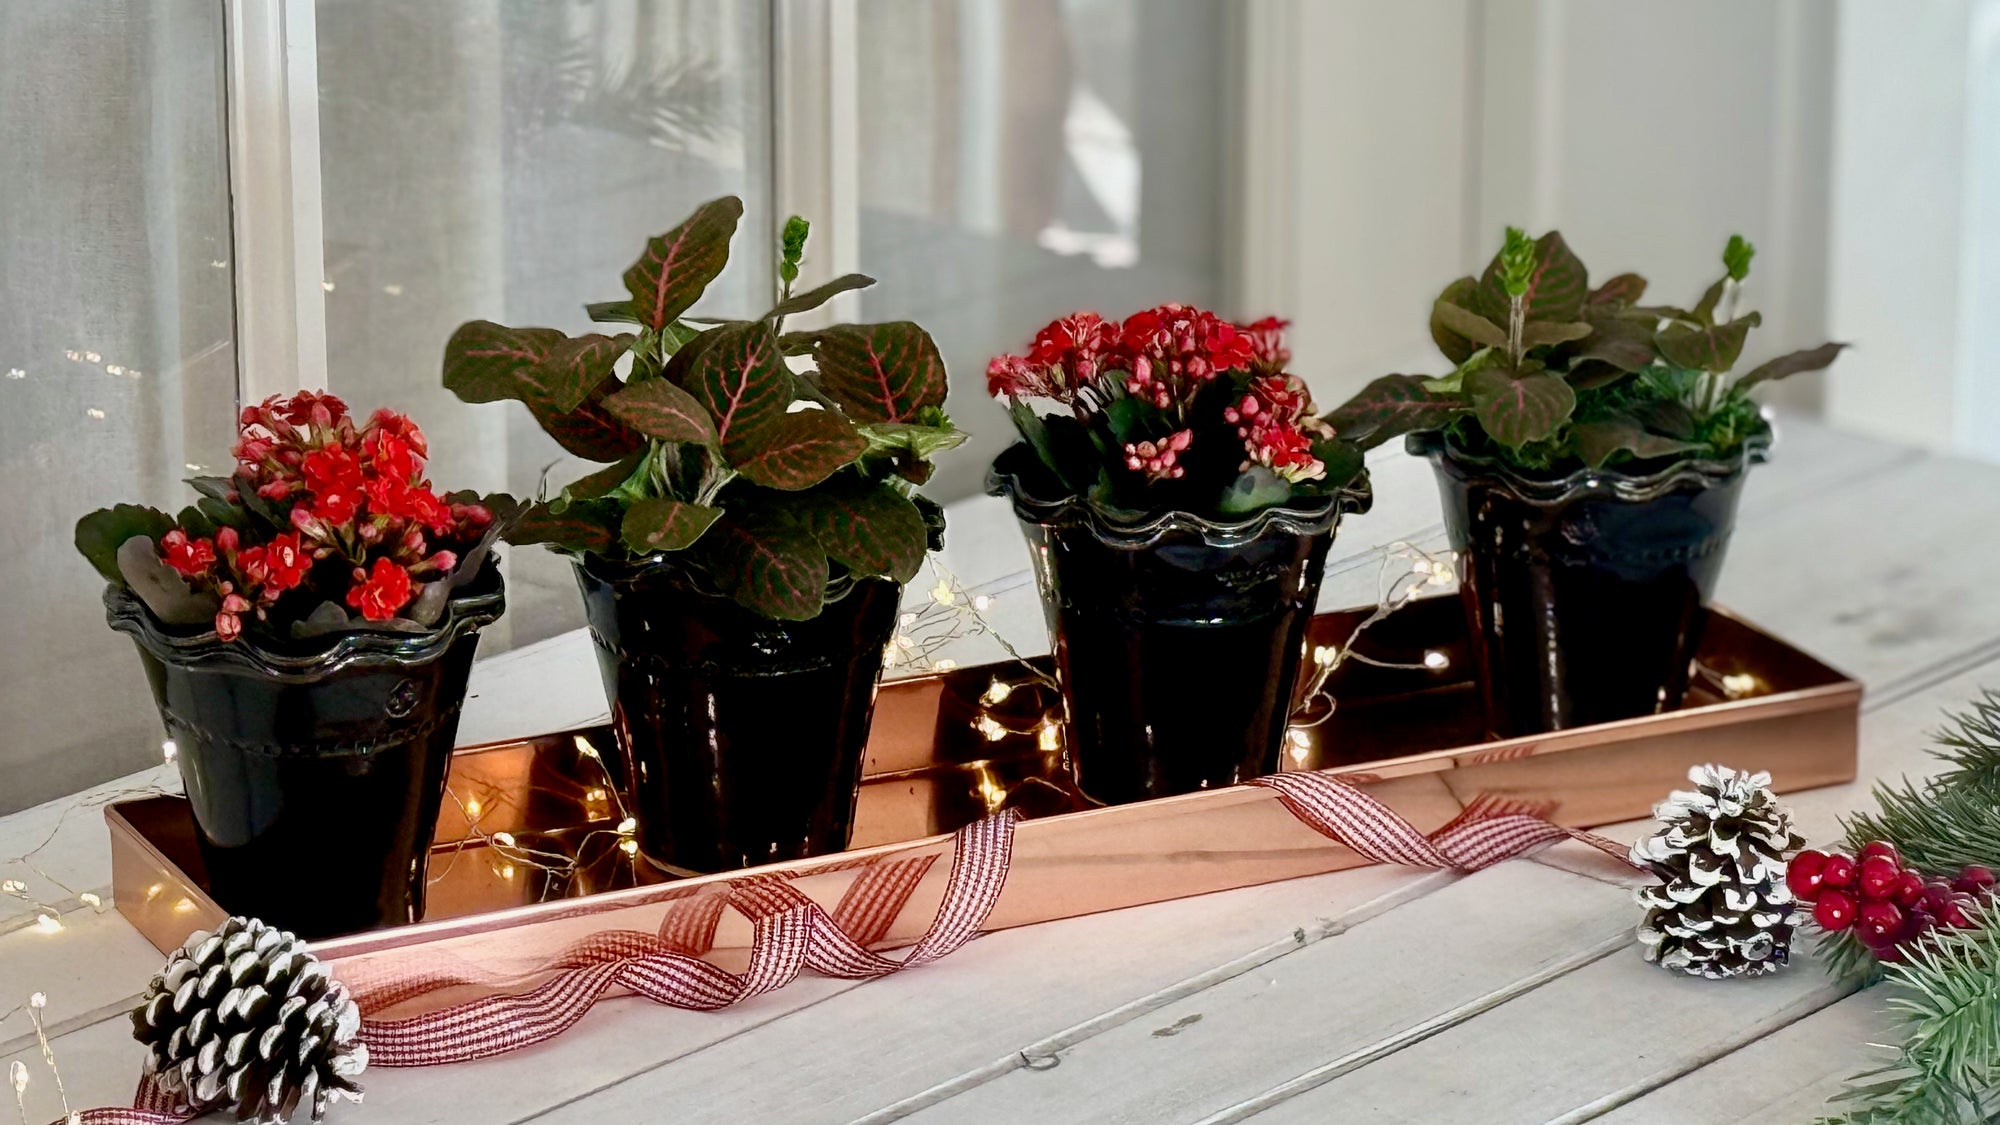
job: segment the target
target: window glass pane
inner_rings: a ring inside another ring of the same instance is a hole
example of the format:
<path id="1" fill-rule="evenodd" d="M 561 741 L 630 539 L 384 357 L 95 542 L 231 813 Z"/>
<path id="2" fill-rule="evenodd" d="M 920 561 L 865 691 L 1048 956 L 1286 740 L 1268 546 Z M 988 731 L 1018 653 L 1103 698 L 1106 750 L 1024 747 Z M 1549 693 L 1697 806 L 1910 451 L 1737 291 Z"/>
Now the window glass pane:
<path id="1" fill-rule="evenodd" d="M 0 586 L 0 738 L 0 814 L 159 762 L 160 725 L 130 640 L 106 628 L 99 583 L 72 547 L 73 523 L 90 508 L 131 501 L 176 510 L 189 499 L 180 478 L 227 469 L 235 393 L 230 237 L 223 118 L 223 5 L 213 0 L 10 0 L 0 8 L 0 140 L 9 187 L 0 210 L 0 479 Z"/>
<path id="2" fill-rule="evenodd" d="M 564 456 L 517 403 L 465 406 L 440 387 L 439 363 L 447 336 L 470 318 L 586 332 L 585 302 L 623 297 L 621 276 L 645 244 L 706 199 L 734 192 L 747 202 L 733 264 L 699 309 L 736 316 L 767 306 L 773 279 L 763 248 L 774 229 L 770 200 L 770 17 L 765 0 L 439 0 L 402 6 L 355 0 L 322 0 L 316 7 L 329 383 L 358 410 L 386 404 L 413 412 L 430 436 L 432 480 L 441 487 L 534 493 L 543 468 Z M 566 562 L 543 549 L 511 551 L 508 614 L 482 644 L 482 655 L 583 625 L 581 604 Z"/>
<path id="3" fill-rule="evenodd" d="M 985 394 L 983 372 L 990 355 L 1024 347 L 1033 331 L 1060 313 L 1088 307 L 1113 317 L 1168 300 L 1229 308 L 1224 290 L 1223 203 L 1230 142 L 1223 115 L 1233 93 L 1224 59 L 1229 5 L 1206 0 L 860 0 L 861 267 L 882 282 L 862 296 L 869 319 L 913 318 L 935 334 L 955 380 L 950 411 L 975 440 L 943 463 L 930 491 L 943 500 L 976 493 L 987 462 L 1013 435 L 1011 424 Z"/>

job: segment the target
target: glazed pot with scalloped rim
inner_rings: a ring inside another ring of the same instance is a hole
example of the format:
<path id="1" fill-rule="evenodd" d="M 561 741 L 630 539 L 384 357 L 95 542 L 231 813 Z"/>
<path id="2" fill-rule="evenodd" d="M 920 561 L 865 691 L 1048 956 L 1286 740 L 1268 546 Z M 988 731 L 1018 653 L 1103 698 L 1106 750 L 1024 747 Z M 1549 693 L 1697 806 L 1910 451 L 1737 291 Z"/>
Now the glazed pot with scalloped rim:
<path id="1" fill-rule="evenodd" d="M 113 585 L 105 595 L 109 623 L 135 640 L 175 755 L 193 816 L 209 894 L 226 910 L 317 939 L 417 921 L 425 908 L 426 867 L 479 631 L 503 613 L 504 590 L 496 559 L 449 601 L 440 624 L 424 633 L 350 632 L 282 647 L 257 640 L 253 632 L 226 644 L 211 630 L 192 635 L 167 628 L 129 590 Z"/>
<path id="2" fill-rule="evenodd" d="M 1152 513 L 1124 523 L 1058 486 L 1026 444 L 1017 444 L 997 458 L 988 478 L 988 492 L 1010 499 L 1028 542 L 1051 636 L 1065 713 L 1065 746 L 1081 792 L 1098 803 L 1117 804 L 1239 784 L 1276 771 L 1293 704 L 1308 626 L 1315 611 L 1325 559 L 1342 515 L 1366 511 L 1371 499 L 1365 474 L 1341 493 L 1297 505 L 1269 508 L 1234 522 L 1210 520 L 1185 512 Z"/>
<path id="3" fill-rule="evenodd" d="M 1448 539 L 1457 556 L 1460 590 L 1490 735 L 1501 738 L 1529 735 L 1673 710 L 1683 702 L 1748 468 L 1768 458 L 1769 431 L 1750 440 L 1732 458 L 1647 463 L 1632 471 L 1579 469 L 1563 476 L 1535 477 L 1434 433 L 1410 435 L 1408 449 L 1432 460 L 1440 486 Z"/>
<path id="4" fill-rule="evenodd" d="M 849 842 L 878 678 L 897 619 L 901 585 L 888 579 L 838 577 L 829 583 L 824 609 L 810 620 L 782 621 L 763 617 L 708 589 L 667 555 L 625 562 L 590 556 L 575 565 L 636 815 L 639 851 L 656 866 L 679 876 L 729 870 L 841 851 Z"/>

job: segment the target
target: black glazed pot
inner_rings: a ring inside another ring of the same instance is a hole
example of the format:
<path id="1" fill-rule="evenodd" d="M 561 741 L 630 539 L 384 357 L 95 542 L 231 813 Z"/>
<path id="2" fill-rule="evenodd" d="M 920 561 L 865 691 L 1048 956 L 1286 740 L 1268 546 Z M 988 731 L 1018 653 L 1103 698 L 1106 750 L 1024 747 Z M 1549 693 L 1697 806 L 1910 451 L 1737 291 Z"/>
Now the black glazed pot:
<path id="1" fill-rule="evenodd" d="M 1326 556 L 1342 514 L 1365 512 L 1372 501 L 1365 475 L 1341 493 L 1304 506 L 1271 508 L 1239 522 L 1215 522 L 1183 512 L 1158 513 L 1128 524 L 1119 522 L 1058 486 L 1022 443 L 1000 455 L 988 476 L 988 493 L 1011 499 L 1029 545 L 1051 635 L 1066 714 L 1065 743 L 1081 790 L 1097 803 L 1116 804 L 1238 784 L 1276 771 Z"/>
<path id="2" fill-rule="evenodd" d="M 877 683 L 897 618 L 901 586 L 887 579 L 839 579 L 830 585 L 824 610 L 806 622 L 770 620 L 699 587 L 681 567 L 663 557 L 621 563 L 592 556 L 575 566 L 634 801 L 640 851 L 657 866 L 680 875 L 730 870 L 843 850 L 848 844 Z"/>
<path id="3" fill-rule="evenodd" d="M 1458 578 L 1490 734 L 1505 738 L 1629 718 L 1674 709 L 1681 705 L 1749 466 L 1767 459 L 1768 430 L 1727 460 L 1673 462 L 1642 473 L 1582 469 L 1565 476 L 1538 480 L 1489 457 L 1471 454 L 1440 434 L 1412 434 L 1408 450 L 1432 460 L 1439 481 L 1449 542 L 1458 557 Z"/>
<path id="4" fill-rule="evenodd" d="M 130 591 L 114 585 L 104 595 L 110 625 L 133 636 L 176 755 L 213 898 L 231 914 L 248 915 L 313 939 L 417 921 L 425 908 L 425 871 L 479 630 L 502 614 L 505 590 L 494 560 L 448 606 L 439 627 L 424 633 L 351 633 L 281 649 L 260 644 L 250 634 L 225 644 L 211 631 L 183 636 L 164 628 Z"/>

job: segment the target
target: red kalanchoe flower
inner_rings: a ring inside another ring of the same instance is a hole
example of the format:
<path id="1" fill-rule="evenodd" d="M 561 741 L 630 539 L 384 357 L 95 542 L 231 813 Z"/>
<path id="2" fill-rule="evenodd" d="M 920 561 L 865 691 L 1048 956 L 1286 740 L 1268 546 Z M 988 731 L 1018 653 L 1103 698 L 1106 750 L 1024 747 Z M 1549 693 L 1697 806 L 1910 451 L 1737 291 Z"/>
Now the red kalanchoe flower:
<path id="1" fill-rule="evenodd" d="M 1185 468 L 1177 463 L 1180 454 L 1189 448 L 1193 437 L 1192 430 L 1181 429 L 1158 441 L 1141 441 L 1124 445 L 1126 467 L 1131 470 L 1144 473 L 1149 482 L 1185 477 Z"/>
<path id="2" fill-rule="evenodd" d="M 1292 355 L 1286 344 L 1284 336 L 1290 321 L 1276 317 L 1266 317 L 1241 327 L 1241 331 L 1250 341 L 1253 352 L 1252 366 L 1262 374 L 1275 374 L 1283 372 Z"/>
<path id="3" fill-rule="evenodd" d="M 268 598 L 301 584 L 312 563 L 311 557 L 305 550 L 299 536 L 294 533 L 277 534 L 266 547 L 252 549 L 261 551 L 259 563 L 264 575 L 260 583 Z"/>
<path id="4" fill-rule="evenodd" d="M 1207 311 L 1175 303 L 1132 314 L 1121 326 L 1121 348 L 1130 373 L 1127 380 L 1127 392 L 1145 399 L 1162 409 L 1192 396 L 1201 386 L 1224 371 L 1249 368 L 1256 354 L 1250 338 L 1231 323 Z"/>
<path id="5" fill-rule="evenodd" d="M 1068 377 L 1069 386 L 1079 386 L 1094 380 L 1101 371 L 1104 361 L 1112 355 L 1117 336 L 1117 326 L 1108 323 L 1096 312 L 1081 312 L 1053 321 L 1038 332 L 1031 345 L 1028 358 L 1038 365 L 1060 368 Z"/>
<path id="6" fill-rule="evenodd" d="M 384 407 L 375 411 L 368 421 L 368 429 L 392 435 L 402 440 L 421 458 L 428 458 L 427 440 L 418 426 L 408 415 L 397 413 Z"/>
<path id="7" fill-rule="evenodd" d="M 406 438 L 396 433 L 383 430 L 371 430 L 362 438 L 362 451 L 373 471 L 381 476 L 391 478 L 400 484 L 407 485 L 418 477 L 422 468 L 422 460 Z"/>
<path id="8" fill-rule="evenodd" d="M 344 448 L 332 447 L 312 451 L 305 455 L 300 468 L 308 491 L 313 495 L 313 514 L 333 525 L 345 524 L 353 519 L 363 499 L 364 475 L 360 463 L 353 453 Z"/>
<path id="9" fill-rule="evenodd" d="M 164 561 L 185 578 L 193 579 L 205 575 L 216 560 L 216 554 L 212 542 L 206 538 L 190 539 L 184 530 L 175 527 L 161 537 L 159 544 Z"/>
<path id="10" fill-rule="evenodd" d="M 349 606 L 359 609 L 365 620 L 377 621 L 393 619 L 414 596 L 409 571 L 387 558 L 376 558 L 371 572 L 356 568 L 354 572 L 354 584 L 347 592 L 346 601 Z"/>
<path id="11" fill-rule="evenodd" d="M 1294 483 L 1324 478 L 1326 466 L 1311 452 L 1311 440 L 1291 423 L 1275 422 L 1252 428 L 1250 435 L 1245 439 L 1248 456 L 1242 467 L 1247 470 L 1252 464 L 1264 466 L 1286 481 Z"/>
<path id="12" fill-rule="evenodd" d="M 348 414 L 348 408 L 342 400 L 330 393 L 301 391 L 290 398 L 275 401 L 267 400 L 267 405 L 273 406 L 278 415 L 295 426 L 313 425 L 323 428 L 333 428 L 337 421 Z"/>
<path id="13" fill-rule="evenodd" d="M 1064 374 L 1061 369 L 1038 364 L 1024 356 L 1002 355 L 991 359 L 987 370 L 988 390 L 993 397 L 1028 398 L 1050 398 L 1066 404 L 1074 402 L 1074 390 L 1064 382 Z"/>
<path id="14" fill-rule="evenodd" d="M 243 630 L 241 615 L 250 611 L 251 606 L 247 599 L 234 592 L 224 595 L 215 620 L 215 628 L 219 638 L 225 642 L 233 642 L 239 638 Z"/>

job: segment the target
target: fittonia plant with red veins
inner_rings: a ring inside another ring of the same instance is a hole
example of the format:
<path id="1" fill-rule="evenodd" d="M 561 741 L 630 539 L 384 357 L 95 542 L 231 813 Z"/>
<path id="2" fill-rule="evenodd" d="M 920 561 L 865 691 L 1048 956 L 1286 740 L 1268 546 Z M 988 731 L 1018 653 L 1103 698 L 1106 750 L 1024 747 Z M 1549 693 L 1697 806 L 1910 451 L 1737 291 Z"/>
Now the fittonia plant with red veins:
<path id="1" fill-rule="evenodd" d="M 931 456 L 964 440 L 941 410 L 947 391 L 944 364 L 931 337 L 915 323 L 839 324 L 807 332 L 785 332 L 783 321 L 873 280 L 853 273 L 802 293 L 792 293 L 808 234 L 807 222 L 794 216 L 783 228 L 776 270 L 784 290 L 775 306 L 751 320 L 696 318 L 687 314 L 724 267 L 743 205 L 728 196 L 703 205 L 677 227 L 653 239 L 623 277 L 630 298 L 586 305 L 594 321 L 630 326 L 632 331 L 571 337 L 557 330 L 474 321 L 459 327 L 445 347 L 443 384 L 468 402 L 519 400 L 565 451 L 603 466 L 528 506 L 507 535 L 516 544 L 542 543 L 574 556 L 672 561 L 699 583 L 770 619 L 812 619 L 836 576 L 912 578 L 942 527 L 942 511 L 913 491 L 931 475 Z"/>
<path id="2" fill-rule="evenodd" d="M 988 388 L 1009 403 L 1010 414 L 1042 464 L 1064 486 L 1108 512 L 1147 513 L 1176 510 L 1203 516 L 1236 516 L 1337 493 L 1362 471 L 1361 452 L 1316 415 L 1306 383 L 1285 371 L 1291 357 L 1283 339 L 1287 322 L 1270 317 L 1242 326 L 1190 305 L 1170 304 L 1132 314 L 1121 323 L 1087 311 L 1060 318 L 1038 331 L 1025 354 L 996 356 L 988 366 Z M 1069 412 L 1040 415 L 1031 401 L 1050 400 Z"/>

